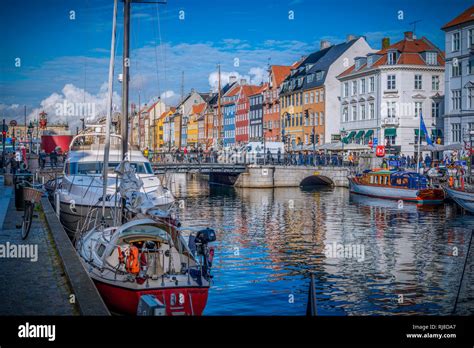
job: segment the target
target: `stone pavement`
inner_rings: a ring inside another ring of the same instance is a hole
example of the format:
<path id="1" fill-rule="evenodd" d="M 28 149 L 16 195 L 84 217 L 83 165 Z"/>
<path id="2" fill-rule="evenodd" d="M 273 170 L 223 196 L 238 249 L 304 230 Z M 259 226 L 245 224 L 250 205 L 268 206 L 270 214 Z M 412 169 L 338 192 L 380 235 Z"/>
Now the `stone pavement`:
<path id="1" fill-rule="evenodd" d="M 21 225 L 23 212 L 15 210 L 13 188 L 4 186 L 0 175 L 0 228 L 0 247 L 7 246 L 7 242 L 15 245 L 37 245 L 37 261 L 33 262 L 26 258 L 10 258 L 0 257 L 0 315 L 78 315 L 79 313 L 75 305 L 70 305 L 69 296 L 72 292 L 58 255 L 52 238 L 40 213 L 36 210 L 29 236 L 24 242 L 21 238 L 21 230 L 15 227 Z"/>

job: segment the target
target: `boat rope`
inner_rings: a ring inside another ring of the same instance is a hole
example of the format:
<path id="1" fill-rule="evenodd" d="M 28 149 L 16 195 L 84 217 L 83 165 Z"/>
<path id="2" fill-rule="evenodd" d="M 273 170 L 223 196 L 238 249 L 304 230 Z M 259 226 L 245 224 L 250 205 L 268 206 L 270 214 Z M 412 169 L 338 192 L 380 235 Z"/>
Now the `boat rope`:
<path id="1" fill-rule="evenodd" d="M 465 272 L 466 267 L 468 259 L 469 259 L 470 248 L 472 243 L 473 236 L 473 232 L 471 229 L 471 234 L 469 244 L 467 250 L 462 272 L 459 285 L 458 288 L 457 296 L 456 297 L 454 306 L 453 310 L 451 314 L 454 315 L 456 311 L 459 297 Z"/>

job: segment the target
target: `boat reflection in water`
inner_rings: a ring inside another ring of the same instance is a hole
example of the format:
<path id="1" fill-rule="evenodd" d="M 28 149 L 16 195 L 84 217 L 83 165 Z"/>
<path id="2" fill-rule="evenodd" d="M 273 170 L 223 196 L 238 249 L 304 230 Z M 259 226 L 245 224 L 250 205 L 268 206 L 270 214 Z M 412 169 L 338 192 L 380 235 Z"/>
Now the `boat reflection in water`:
<path id="1" fill-rule="evenodd" d="M 209 293 L 209 301 L 203 315 L 305 315 L 310 271 L 315 273 L 318 315 L 368 315 L 451 314 L 458 287 L 458 281 L 474 220 L 474 216 L 462 215 L 453 203 L 427 207 L 405 202 L 400 210 L 398 201 L 380 200 L 359 195 L 351 195 L 347 189 L 322 186 L 309 189 L 292 188 L 278 189 L 236 189 L 232 187 L 210 186 L 207 181 L 187 178 L 183 175 L 176 178 L 173 190 L 179 199 L 186 198 L 186 205 L 180 212 L 180 220 L 184 225 L 192 223 L 205 228 L 210 220 L 217 231 L 216 254 L 213 266 L 214 283 Z M 474 305 L 467 295 L 474 290 L 474 270 L 472 256 L 465 273 L 457 314 L 474 314 Z M 354 257 L 326 252 L 334 244 L 364 251 L 363 260 L 360 253 Z"/>

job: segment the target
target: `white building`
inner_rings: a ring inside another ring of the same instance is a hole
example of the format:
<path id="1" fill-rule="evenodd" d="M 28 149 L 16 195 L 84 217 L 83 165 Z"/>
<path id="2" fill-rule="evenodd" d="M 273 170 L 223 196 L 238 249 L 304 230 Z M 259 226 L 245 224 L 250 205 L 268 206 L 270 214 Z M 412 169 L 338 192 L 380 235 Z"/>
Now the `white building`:
<path id="1" fill-rule="evenodd" d="M 441 28 L 445 31 L 446 62 L 445 81 L 446 99 L 444 116 L 446 133 L 445 138 L 446 144 L 459 143 L 469 140 L 469 131 L 474 131 L 474 6 L 472 6 Z"/>
<path id="2" fill-rule="evenodd" d="M 430 136 L 434 141 L 441 142 L 443 134 L 443 124 L 442 117 L 444 93 L 444 56 L 442 51 L 431 43 L 427 38 L 416 39 L 411 32 L 406 32 L 403 40 L 391 45 L 388 38 L 383 39 L 381 51 L 355 58 L 355 64 L 337 77 L 341 82 L 340 89 L 341 130 L 344 135 L 343 142 L 367 144 L 371 141 L 387 146 L 391 153 L 400 153 L 412 156 L 417 151 L 418 131 L 421 114 Z"/>

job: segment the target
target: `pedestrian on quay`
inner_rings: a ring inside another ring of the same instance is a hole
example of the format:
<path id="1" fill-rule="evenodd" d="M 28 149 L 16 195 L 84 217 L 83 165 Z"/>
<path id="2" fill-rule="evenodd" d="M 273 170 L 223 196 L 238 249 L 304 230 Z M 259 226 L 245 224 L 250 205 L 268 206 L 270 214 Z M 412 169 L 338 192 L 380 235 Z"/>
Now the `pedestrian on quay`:
<path id="1" fill-rule="evenodd" d="M 43 169 L 45 168 L 46 160 L 46 156 L 47 156 L 45 151 L 44 149 L 40 151 L 39 158 L 39 164 L 41 169 Z"/>
<path id="2" fill-rule="evenodd" d="M 425 157 L 425 164 L 427 168 L 431 168 L 432 160 L 430 156 L 429 155 L 428 153 Z"/>
<path id="3" fill-rule="evenodd" d="M 50 154 L 51 167 L 56 167 L 57 165 L 57 153 L 55 148 Z"/>
<path id="4" fill-rule="evenodd" d="M 15 153 L 12 153 L 8 162 L 8 163 L 10 166 L 10 173 L 14 175 L 15 175 L 18 169 L 19 165 L 19 161 L 17 161 L 17 157 Z"/>
<path id="5" fill-rule="evenodd" d="M 277 155 L 277 164 L 280 165 L 281 163 L 281 150 L 282 149 L 278 148 Z"/>

